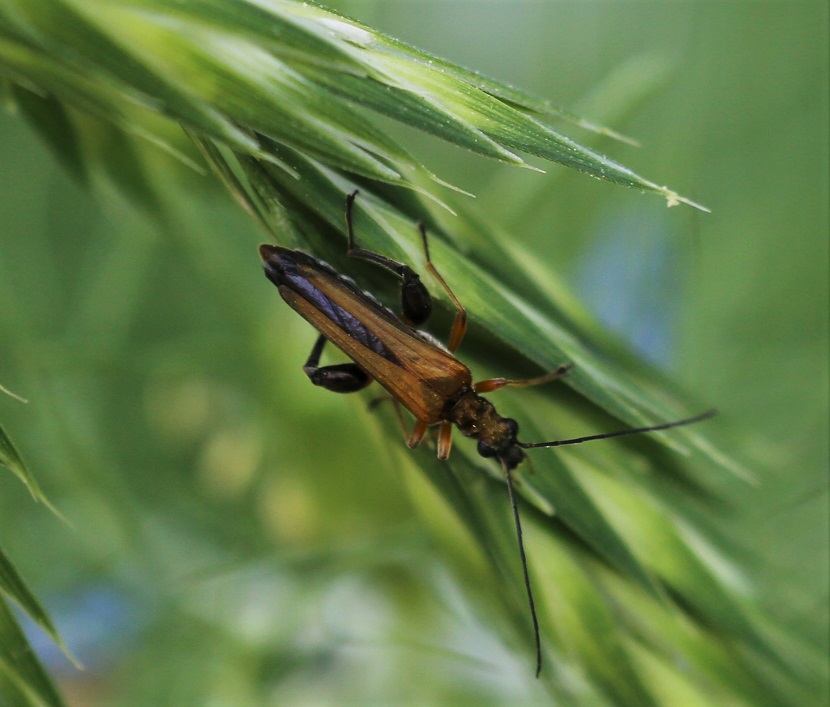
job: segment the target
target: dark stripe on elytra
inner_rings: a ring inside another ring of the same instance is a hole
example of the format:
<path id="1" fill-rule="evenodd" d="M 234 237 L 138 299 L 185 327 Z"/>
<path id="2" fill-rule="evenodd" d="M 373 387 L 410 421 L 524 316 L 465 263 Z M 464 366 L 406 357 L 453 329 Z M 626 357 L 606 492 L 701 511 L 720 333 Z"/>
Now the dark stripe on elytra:
<path id="1" fill-rule="evenodd" d="M 399 360 L 389 348 L 356 317 L 334 302 L 320 290 L 312 285 L 310 281 L 298 272 L 296 260 L 281 256 L 282 274 L 281 280 L 291 289 L 311 304 L 321 313 L 365 347 L 393 363 L 400 364 Z M 318 268 L 335 277 L 358 295 L 366 296 L 355 288 L 354 284 L 327 267 Z M 372 304 L 388 312 L 385 308 L 373 298 L 369 298 Z M 323 265 L 309 256 L 305 256 L 315 265 Z"/>

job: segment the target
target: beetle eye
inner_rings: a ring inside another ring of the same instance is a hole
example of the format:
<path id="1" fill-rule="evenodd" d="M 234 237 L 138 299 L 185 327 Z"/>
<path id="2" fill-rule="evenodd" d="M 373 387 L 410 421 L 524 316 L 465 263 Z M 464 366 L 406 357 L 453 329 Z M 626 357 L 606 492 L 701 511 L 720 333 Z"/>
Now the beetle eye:
<path id="1" fill-rule="evenodd" d="M 497 452 L 493 447 L 488 444 L 483 440 L 479 440 L 477 446 L 477 450 L 479 454 L 483 457 L 487 458 L 495 456 Z"/>

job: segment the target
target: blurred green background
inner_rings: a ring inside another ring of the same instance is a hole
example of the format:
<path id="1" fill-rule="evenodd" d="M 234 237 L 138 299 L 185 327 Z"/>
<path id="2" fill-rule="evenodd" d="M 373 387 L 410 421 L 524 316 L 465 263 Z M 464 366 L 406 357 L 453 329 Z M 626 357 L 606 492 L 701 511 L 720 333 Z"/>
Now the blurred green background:
<path id="1" fill-rule="evenodd" d="M 337 397 L 311 387 L 300 370 L 316 335 L 279 300 L 261 274 L 255 246 L 264 236 L 215 184 L 158 154 L 135 152 L 132 172 L 154 183 L 157 201 L 140 207 L 129 199 L 130 184 L 99 179 L 90 193 L 66 173 L 18 115 L 0 114 L 0 381 L 29 404 L 0 395 L 0 420 L 71 528 L 34 503 L 12 475 L 0 475 L 0 542 L 47 607 L 86 670 L 80 674 L 34 629 L 31 639 L 74 705 L 306 704 L 388 702 L 417 694 L 419 703 L 509 703 L 544 699 L 521 666 L 466 606 L 437 545 L 413 505 L 407 480 L 361 397 Z M 601 319 L 680 382 L 696 399 L 722 410 L 722 438 L 762 483 L 728 488 L 723 521 L 751 554 L 747 569 L 763 606 L 795 634 L 826 653 L 828 636 L 828 12 L 826 2 L 761 3 L 454 2 L 340 2 L 331 7 L 434 53 L 541 95 L 642 141 L 641 149 L 571 134 L 713 209 L 705 215 L 547 165 L 545 175 L 487 162 L 407 129 L 389 126 L 436 174 L 478 195 L 467 207 L 501 226 L 522 249 L 558 270 Z M 115 135 L 96 135 L 101 154 L 129 155 Z M 452 650 L 500 665 L 485 672 Z"/>

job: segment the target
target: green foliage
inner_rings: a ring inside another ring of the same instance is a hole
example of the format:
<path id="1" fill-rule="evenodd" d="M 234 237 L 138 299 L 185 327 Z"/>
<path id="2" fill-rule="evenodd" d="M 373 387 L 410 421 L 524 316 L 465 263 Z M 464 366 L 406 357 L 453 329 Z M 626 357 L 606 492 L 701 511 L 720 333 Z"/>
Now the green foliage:
<path id="1" fill-rule="evenodd" d="M 428 172 L 381 131 L 373 128 L 353 106 L 364 106 L 486 156 L 519 165 L 526 163 L 515 151 L 531 153 L 613 182 L 659 193 L 673 203 L 689 201 L 561 135 L 536 118 L 557 117 L 587 123 L 536 98 L 453 65 L 322 8 L 289 0 L 266 5 L 196 0 L 174 4 L 149 0 L 66 2 L 44 1 L 0 6 L 2 70 L 10 80 L 45 91 L 135 133 L 165 143 L 164 138 L 142 122 L 164 116 L 240 152 L 256 156 L 293 174 L 293 168 L 280 154 L 280 146 L 288 146 L 335 168 L 393 185 L 407 186 Z M 56 142 L 66 143 L 64 132 L 54 135 Z"/>
<path id="2" fill-rule="evenodd" d="M 62 705 L 63 701 L 30 647 L 6 601 L 12 599 L 62 647 L 62 642 L 49 616 L 23 580 L 9 558 L 0 547 L 0 697 L 5 693 L 15 696 L 15 700 L 21 704 L 44 705 Z M 12 442 L 0 426 L 0 467 L 5 467 L 15 473 L 28 488 L 34 497 L 45 502 L 45 498 L 33 478 L 28 472 Z M 12 394 L 0 386 L 0 392 Z"/>
<path id="3" fill-rule="evenodd" d="M 459 439 L 449 464 L 436 461 L 432 444 L 406 451 L 390 410 L 364 411 L 373 394 L 333 400 L 310 387 L 298 369 L 314 337 L 256 272 L 255 234 L 191 168 L 209 166 L 273 241 L 310 250 L 393 302 L 395 282 L 344 257 L 343 196 L 359 186 L 355 228 L 361 245 L 424 269 L 415 221 L 427 221 L 434 261 L 471 314 L 471 333 L 460 353 L 476 372 L 522 377 L 571 361 L 575 372 L 549 389 L 499 393 L 499 409 L 520 421 L 522 440 L 534 441 L 670 420 L 703 408 L 594 321 L 551 267 L 576 263 L 603 210 L 619 223 L 634 193 L 596 187 L 586 180 L 538 173 L 522 152 L 678 202 L 688 201 L 563 136 L 551 122 L 593 126 L 532 96 L 480 76 L 317 7 L 293 2 L 0 0 L 0 63 L 8 101 L 51 146 L 77 183 L 57 177 L 34 147 L 14 151 L 7 176 L 22 199 L 6 217 L 10 235 L 32 231 L 46 201 L 51 217 L 32 238 L 4 236 L 0 253 L 0 311 L 12 337 L 0 365 L 30 401 L 28 417 L 2 412 L 78 533 L 71 539 L 4 497 L 1 529 L 35 586 L 71 592 L 97 580 L 119 588 L 142 621 L 142 633 L 115 663 L 90 668 L 123 704 L 279 703 L 354 700 L 499 703 L 556 698 L 564 704 L 795 704 L 816 701 L 823 673 L 820 638 L 797 624 L 816 600 L 819 566 L 788 614 L 773 607 L 798 585 L 765 578 L 752 524 L 728 517 L 777 466 L 793 467 L 791 449 L 752 447 L 751 438 L 729 431 L 745 400 L 728 385 L 747 342 L 730 316 L 755 327 L 784 289 L 745 286 L 745 297 L 723 297 L 735 276 L 705 281 L 676 315 L 688 352 L 685 383 L 726 411 L 721 420 L 637 439 L 611 440 L 582 449 L 536 450 L 519 489 L 546 651 L 541 683 L 531 679 L 532 645 L 512 523 L 501 473 Z M 533 167 L 510 177 L 465 174 L 464 168 L 428 169 L 400 144 L 413 139 L 388 118 L 509 165 Z M 659 96 L 661 70 L 641 63 L 598 89 L 591 102 L 620 121 L 639 112 L 615 95 Z M 49 620 L 3 554 L 0 587 L 56 637 Z M 685 123 L 664 151 L 685 184 L 709 183 L 692 145 L 677 146 Z M 55 700 L 33 662 L 6 670 L 10 688 Z M 694 342 L 715 320 L 733 360 L 725 373 L 709 371 L 714 349 Z M 757 252 L 762 273 L 780 265 L 760 237 L 730 242 L 736 263 Z M 821 449 L 812 446 L 798 492 L 815 489 Z M 466 197 L 443 191 L 445 177 L 485 196 L 474 214 Z M 5 463 L 42 499 L 4 434 Z M 826 350 L 826 325 L 817 321 L 815 341 L 801 350 L 818 361 Z M 0 635 L 19 655 L 24 641 L 11 618 Z M 681 230 L 692 210 L 660 217 L 667 231 Z M 432 332 L 441 337 L 452 311 L 442 298 Z M 725 180 L 702 201 L 715 204 L 737 187 Z M 814 394 L 811 421 L 817 431 L 827 409 Z M 683 97 L 692 105 L 709 105 L 687 85 Z M 98 212 L 77 184 L 101 194 Z M 705 237 L 701 269 L 706 273 L 712 239 Z M 140 213 L 119 201 L 120 193 L 144 207 Z M 58 179 L 50 196 L 40 185 Z"/>

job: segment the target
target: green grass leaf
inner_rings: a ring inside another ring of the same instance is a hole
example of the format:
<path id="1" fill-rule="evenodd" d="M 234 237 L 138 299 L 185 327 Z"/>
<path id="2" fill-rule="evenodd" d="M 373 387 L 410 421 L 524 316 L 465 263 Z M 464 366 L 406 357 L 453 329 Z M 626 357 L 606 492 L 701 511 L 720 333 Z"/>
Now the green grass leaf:
<path id="1" fill-rule="evenodd" d="M 538 99 L 440 59 L 327 10 L 304 3 L 282 1 L 264 5 L 243 1 L 220 4 L 213 0 L 192 0 L 174 5 L 151 0 L 68 2 L 41 1 L 0 7 L 0 72 L 11 80 L 64 101 L 174 150 L 167 135 L 160 134 L 150 115 L 158 114 L 233 149 L 268 160 L 274 157 L 257 136 L 306 152 L 329 166 L 401 186 L 417 186 L 419 179 L 434 180 L 430 172 L 364 117 L 365 107 L 478 153 L 518 165 L 527 165 L 519 153 L 536 155 L 614 183 L 660 194 L 671 204 L 692 202 L 557 132 L 539 118 L 555 116 L 605 133 L 612 133 Z"/>
<path id="2" fill-rule="evenodd" d="M 33 475 L 30 474 L 14 445 L 3 429 L 2 425 L 0 425 L 0 466 L 5 467 L 19 478 L 27 488 L 35 500 L 40 502 L 47 506 L 51 511 L 60 517 L 60 513 L 52 505 L 46 497 Z"/>
<path id="3" fill-rule="evenodd" d="M 37 624 L 48 634 L 71 660 L 71 655 L 62 640 L 49 615 L 23 580 L 9 558 L 0 547 L 0 592 L 17 603 L 29 616 Z"/>
<path id="4" fill-rule="evenodd" d="M 63 707 L 64 701 L 30 647 L 19 625 L 4 600 L 0 597 L 0 693 L 10 697 L 14 696 L 15 703 L 33 707 Z"/>
<path id="5" fill-rule="evenodd" d="M 17 694 L 17 698 L 22 704 L 41 705 L 63 705 L 62 699 L 37 659 L 6 603 L 6 598 L 14 600 L 23 611 L 49 635 L 73 663 L 77 664 L 65 645 L 49 615 L 23 580 L 6 554 L 0 549 L 0 678 L 0 694 L 7 690 Z M 35 479 L 28 471 L 14 445 L 0 425 L 0 464 L 14 473 L 23 483 L 35 499 L 43 503 L 55 514 L 62 517 L 46 498 Z M 18 396 L 0 386 L 0 391 L 21 400 Z"/>

